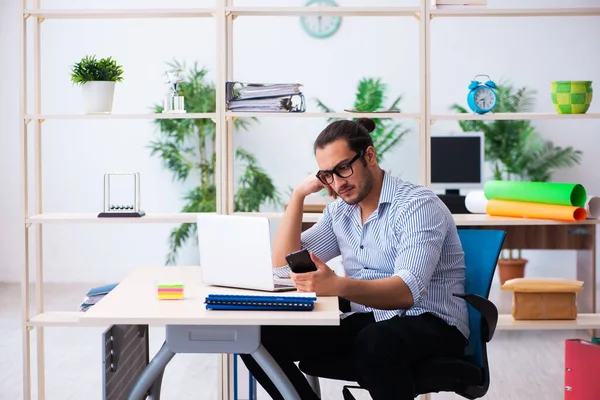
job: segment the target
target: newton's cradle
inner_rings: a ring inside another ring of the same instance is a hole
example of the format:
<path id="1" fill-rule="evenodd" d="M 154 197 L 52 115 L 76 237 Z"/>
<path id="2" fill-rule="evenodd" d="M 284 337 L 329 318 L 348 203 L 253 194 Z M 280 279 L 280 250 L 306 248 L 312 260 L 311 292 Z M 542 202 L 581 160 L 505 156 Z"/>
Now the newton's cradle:
<path id="1" fill-rule="evenodd" d="M 104 203 L 103 212 L 99 213 L 98 217 L 141 217 L 145 215 L 145 213 L 140 206 L 140 175 L 136 172 L 115 172 L 104 174 Z M 132 178 L 133 188 L 133 204 L 114 204 L 111 200 L 111 179 L 117 176 L 128 176 Z"/>

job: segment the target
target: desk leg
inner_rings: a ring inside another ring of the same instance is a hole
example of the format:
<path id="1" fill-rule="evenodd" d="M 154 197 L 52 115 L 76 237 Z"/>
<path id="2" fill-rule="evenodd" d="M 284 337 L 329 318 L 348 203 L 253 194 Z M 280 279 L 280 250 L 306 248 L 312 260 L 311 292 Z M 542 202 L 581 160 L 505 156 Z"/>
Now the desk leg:
<path id="1" fill-rule="evenodd" d="M 164 368 L 163 370 L 157 378 L 153 383 L 151 387 L 150 392 L 149 400 L 160 400 L 162 382 L 164 374 Z"/>
<path id="2" fill-rule="evenodd" d="M 175 353 L 168 348 L 165 343 L 143 371 L 133 387 L 128 397 L 128 400 L 144 400 L 149 390 L 159 379 L 162 380 L 162 375 L 165 368 L 175 354 Z M 160 390 L 160 381 L 157 386 Z"/>
<path id="3" fill-rule="evenodd" d="M 258 348 L 251 354 L 252 356 L 270 378 L 273 382 L 285 400 L 301 400 L 295 389 L 285 374 L 267 350 L 260 344 Z"/>

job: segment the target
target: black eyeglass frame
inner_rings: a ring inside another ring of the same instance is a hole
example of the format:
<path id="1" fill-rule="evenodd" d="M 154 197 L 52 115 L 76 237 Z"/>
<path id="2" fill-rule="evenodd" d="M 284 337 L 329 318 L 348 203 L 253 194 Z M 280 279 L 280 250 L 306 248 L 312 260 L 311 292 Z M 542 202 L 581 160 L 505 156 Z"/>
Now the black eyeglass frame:
<path id="1" fill-rule="evenodd" d="M 332 170 L 320 170 L 316 173 L 316 177 L 324 184 L 329 185 L 334 182 L 334 174 L 342 178 L 347 178 L 353 175 L 354 172 L 352 166 L 353 163 L 360 158 L 365 154 L 366 149 L 362 149 L 361 151 L 348 162 L 343 162 L 339 164 Z M 342 165 L 350 167 L 350 174 L 345 176 L 336 171 Z M 320 175 L 324 173 L 330 173 L 332 177 L 331 182 L 326 182 L 323 178 L 322 180 Z"/>

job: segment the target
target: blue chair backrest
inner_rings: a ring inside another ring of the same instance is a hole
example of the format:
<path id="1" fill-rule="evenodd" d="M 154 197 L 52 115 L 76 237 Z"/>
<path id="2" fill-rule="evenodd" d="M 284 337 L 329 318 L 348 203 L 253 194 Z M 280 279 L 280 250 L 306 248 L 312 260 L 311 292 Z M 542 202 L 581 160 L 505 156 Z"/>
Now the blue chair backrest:
<path id="1" fill-rule="evenodd" d="M 466 275 L 465 294 L 476 294 L 487 299 L 489 295 L 491 285 L 498 260 L 505 236 L 505 232 L 499 230 L 459 229 L 458 231 L 465 257 Z M 469 343 L 466 349 L 465 354 L 469 361 L 483 368 L 481 334 L 481 316 L 479 312 L 470 305 L 468 305 L 469 315 L 469 326 L 470 330 Z"/>

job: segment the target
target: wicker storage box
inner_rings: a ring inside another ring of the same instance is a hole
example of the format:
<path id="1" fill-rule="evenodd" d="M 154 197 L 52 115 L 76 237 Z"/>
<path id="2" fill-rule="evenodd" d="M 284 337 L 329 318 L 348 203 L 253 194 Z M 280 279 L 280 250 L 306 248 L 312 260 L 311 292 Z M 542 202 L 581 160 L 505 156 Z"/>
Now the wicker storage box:
<path id="1" fill-rule="evenodd" d="M 501 287 L 501 290 L 508 291 L 513 291 L 512 315 L 515 320 L 573 320 L 577 318 L 577 310 L 576 293 L 582 291 L 583 287 L 583 281 L 554 278 L 516 278 L 505 282 Z"/>

